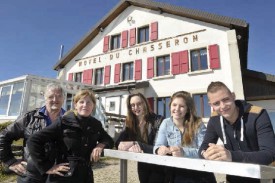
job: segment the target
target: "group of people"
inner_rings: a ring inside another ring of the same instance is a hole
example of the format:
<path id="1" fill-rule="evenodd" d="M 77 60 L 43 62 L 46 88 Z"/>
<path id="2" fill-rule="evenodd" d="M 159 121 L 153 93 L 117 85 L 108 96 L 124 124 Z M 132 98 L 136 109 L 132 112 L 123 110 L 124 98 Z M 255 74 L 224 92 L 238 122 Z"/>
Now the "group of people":
<path id="1" fill-rule="evenodd" d="M 33 183 L 48 182 L 74 182 L 89 183 L 93 181 L 92 163 L 98 161 L 104 148 L 111 148 L 115 145 L 118 150 L 140 153 L 145 153 L 212 160 L 251 163 L 268 165 L 275 160 L 275 137 L 270 118 L 265 109 L 249 104 L 242 100 L 236 100 L 235 95 L 224 83 L 217 81 L 210 83 L 207 89 L 208 100 L 213 112 L 206 127 L 202 120 L 196 113 L 195 103 L 190 93 L 183 91 L 175 92 L 171 97 L 169 107 L 171 116 L 167 118 L 154 113 L 144 95 L 140 93 L 130 94 L 126 100 L 127 112 L 125 129 L 121 133 L 116 142 L 106 133 L 101 123 L 91 115 L 96 106 L 96 100 L 93 92 L 88 90 L 80 90 L 74 97 L 74 110 L 66 112 L 61 108 L 64 101 L 64 91 L 58 84 L 48 84 L 45 93 L 45 106 L 20 116 L 17 120 L 0 133 L 0 160 L 19 176 L 17 181 L 21 183 L 29 182 Z M 139 181 L 143 183 L 216 183 L 215 175 L 211 173 L 138 162 L 137 166 Z M 23 137 L 24 154 L 22 160 L 16 160 L 12 153 L 11 143 Z M 226 180 L 231 183 L 248 183 L 261 182 L 257 179 L 226 175 Z M 217 143 L 220 138 L 222 143 Z"/>
<path id="2" fill-rule="evenodd" d="M 115 144 L 118 150 L 140 153 L 147 153 L 180 157 L 195 158 L 202 158 L 208 160 L 251 163 L 266 165 L 271 164 L 275 159 L 275 137 L 270 118 L 266 110 L 260 107 L 252 105 L 243 100 L 236 100 L 235 95 L 224 83 L 217 81 L 209 84 L 207 90 L 208 101 L 213 110 L 213 112 L 206 127 L 201 118 L 197 116 L 194 101 L 190 93 L 183 91 L 175 92 L 171 97 L 169 106 L 170 112 L 170 117 L 164 119 L 160 116 L 152 112 L 146 98 L 140 93 L 129 95 L 127 99 L 127 108 L 126 127 L 119 137 Z M 217 183 L 213 173 L 203 172 L 192 170 L 149 164 L 138 162 L 138 175 L 141 183 Z M 261 181 L 257 179 L 227 175 L 226 178 L 229 183 L 254 183 Z"/>
<path id="3" fill-rule="evenodd" d="M 74 106 L 74 110 L 65 112 L 62 108 L 65 96 L 64 90 L 57 84 L 51 83 L 47 85 L 44 95 L 45 101 L 45 106 L 27 113 L 17 118 L 15 122 L 10 125 L 0 133 L 0 160 L 14 172 L 18 174 L 17 183 L 41 183 L 45 182 L 66 183 L 89 183 L 93 182 L 92 162 L 97 162 L 101 156 L 104 148 L 111 148 L 115 145 L 113 140 L 104 129 L 100 121 L 99 121 L 91 115 L 95 109 L 96 103 L 96 99 L 94 93 L 86 89 L 80 91 L 75 95 L 73 100 Z M 17 160 L 12 153 L 11 144 L 14 140 L 17 140 L 23 137 L 23 142 L 24 152 L 22 160 Z"/>

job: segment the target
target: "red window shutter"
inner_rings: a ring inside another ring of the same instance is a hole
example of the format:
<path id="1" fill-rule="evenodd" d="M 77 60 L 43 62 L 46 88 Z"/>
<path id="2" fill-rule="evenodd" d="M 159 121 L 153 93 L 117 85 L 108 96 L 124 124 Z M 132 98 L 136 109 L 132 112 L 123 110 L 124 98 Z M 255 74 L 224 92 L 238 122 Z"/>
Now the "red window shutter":
<path id="1" fill-rule="evenodd" d="M 114 82 L 116 83 L 120 82 L 120 70 L 121 64 L 119 63 L 115 65 L 115 71 Z"/>
<path id="2" fill-rule="evenodd" d="M 110 82 L 110 70 L 111 66 L 109 65 L 107 66 L 105 66 L 104 79 L 104 84 L 109 84 Z"/>
<path id="3" fill-rule="evenodd" d="M 86 84 L 92 84 L 92 79 L 93 69 L 86 69 L 88 70 L 84 70 L 83 73 L 83 83 Z"/>
<path id="4" fill-rule="evenodd" d="M 68 77 L 68 81 L 73 81 L 73 73 L 69 73 Z"/>
<path id="5" fill-rule="evenodd" d="M 180 73 L 179 68 L 180 70 L 179 64 L 180 66 L 180 58 L 179 54 L 180 56 L 179 52 L 175 52 L 177 53 L 172 53 L 172 69 L 171 73 L 174 75 L 178 74 Z"/>
<path id="6" fill-rule="evenodd" d="M 122 33 L 122 48 L 124 48 L 128 46 L 128 30 L 124 31 Z"/>
<path id="7" fill-rule="evenodd" d="M 210 68 L 213 69 L 219 69 L 220 67 L 220 60 L 219 51 L 219 47 L 216 43 L 215 45 L 210 45 L 209 47 L 210 63 Z"/>
<path id="8" fill-rule="evenodd" d="M 179 68 L 179 72 L 182 73 L 187 73 L 189 70 L 189 63 L 188 50 L 183 51 L 179 52 L 180 63 Z"/>
<path id="9" fill-rule="evenodd" d="M 147 59 L 147 78 L 149 79 L 153 77 L 154 77 L 154 57 L 150 57 L 148 58 Z"/>
<path id="10" fill-rule="evenodd" d="M 188 52 L 186 49 L 185 51 L 183 51 L 172 53 L 172 74 L 174 75 L 178 74 L 187 73 L 189 69 Z"/>
<path id="11" fill-rule="evenodd" d="M 151 41 L 158 40 L 158 22 L 154 22 L 152 23 L 151 24 L 151 38 L 150 36 Z"/>
<path id="12" fill-rule="evenodd" d="M 142 60 L 140 59 L 138 60 L 136 60 L 135 63 L 135 80 L 141 80 L 142 78 Z"/>
<path id="13" fill-rule="evenodd" d="M 104 39 L 103 52 L 107 52 L 109 49 L 109 36 L 105 36 Z"/>
<path id="14" fill-rule="evenodd" d="M 132 28 L 131 30 L 130 28 L 130 46 L 132 46 L 136 44 L 136 28 Z"/>
<path id="15" fill-rule="evenodd" d="M 147 99 L 147 100 L 152 111 L 154 111 L 154 98 L 152 97 L 148 98 Z"/>

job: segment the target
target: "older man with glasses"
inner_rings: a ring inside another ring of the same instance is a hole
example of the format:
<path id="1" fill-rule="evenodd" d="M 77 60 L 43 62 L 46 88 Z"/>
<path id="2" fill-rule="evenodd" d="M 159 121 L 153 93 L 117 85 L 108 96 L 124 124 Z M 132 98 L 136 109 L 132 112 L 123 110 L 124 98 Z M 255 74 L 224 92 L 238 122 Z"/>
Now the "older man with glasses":
<path id="1" fill-rule="evenodd" d="M 17 182 L 22 183 L 42 183 L 46 181 L 47 175 L 41 175 L 37 169 L 34 165 L 32 160 L 29 154 L 28 147 L 26 146 L 26 142 L 31 135 L 40 130 L 48 126 L 56 120 L 57 118 L 65 113 L 65 111 L 62 107 L 64 100 L 64 91 L 60 85 L 53 83 L 51 83 L 46 86 L 45 94 L 44 92 L 45 105 L 42 107 L 31 111 L 18 117 L 15 121 L 0 133 L 0 159 L 10 170 L 14 172 L 18 175 Z M 24 151 L 22 160 L 17 160 L 12 153 L 11 146 L 12 142 L 17 140 L 23 137 L 23 145 Z M 54 144 L 48 143 L 45 147 L 46 152 L 50 162 L 54 163 L 55 153 L 55 149 Z"/>

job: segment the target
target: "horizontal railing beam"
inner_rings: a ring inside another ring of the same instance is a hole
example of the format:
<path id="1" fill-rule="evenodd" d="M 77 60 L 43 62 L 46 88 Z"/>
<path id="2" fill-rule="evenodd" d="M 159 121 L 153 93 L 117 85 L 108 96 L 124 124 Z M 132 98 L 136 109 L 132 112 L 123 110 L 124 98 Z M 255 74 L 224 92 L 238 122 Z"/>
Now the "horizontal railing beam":
<path id="1" fill-rule="evenodd" d="M 163 165 L 172 167 L 183 168 L 193 170 L 201 171 L 218 173 L 223 174 L 234 175 L 244 177 L 248 177 L 260 179 L 275 179 L 275 167 L 255 164 L 243 163 L 231 162 L 219 161 L 215 161 L 200 159 L 184 158 L 183 156 L 182 158 L 170 156 L 164 156 L 142 153 L 136 153 L 124 151 L 105 149 L 104 152 L 104 156 L 116 158 L 123 160 L 129 160 L 148 163 L 153 164 Z"/>

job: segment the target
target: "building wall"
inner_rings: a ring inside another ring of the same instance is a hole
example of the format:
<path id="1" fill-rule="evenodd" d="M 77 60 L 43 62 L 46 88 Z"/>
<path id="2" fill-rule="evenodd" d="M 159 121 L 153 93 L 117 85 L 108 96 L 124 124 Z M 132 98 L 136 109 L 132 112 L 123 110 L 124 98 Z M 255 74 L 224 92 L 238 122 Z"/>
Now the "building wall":
<path id="1" fill-rule="evenodd" d="M 244 98 L 239 55 L 235 30 L 229 30 L 228 28 L 186 18 L 160 12 L 137 7 L 131 6 L 117 17 L 66 65 L 63 71 L 59 72 L 59 78 L 64 78 L 68 79 L 70 73 L 84 72 L 83 70 L 100 68 L 109 65 L 111 66 L 110 81 L 109 85 L 116 85 L 120 83 L 126 83 L 130 81 L 114 83 L 115 64 L 120 63 L 125 63 L 139 59 L 142 59 L 142 80 L 149 80 L 150 86 L 143 91 L 146 97 L 166 97 L 179 90 L 186 90 L 193 94 L 205 93 L 207 87 L 210 82 L 220 80 L 227 84 L 236 94 L 237 98 L 243 99 Z M 150 25 L 154 22 L 158 22 L 158 40 L 150 41 L 132 46 L 129 46 L 129 40 L 127 48 L 120 48 L 103 53 L 104 37 L 108 35 L 114 35 L 119 34 L 123 31 L 142 27 L 146 25 Z M 171 61 L 171 54 L 177 52 L 187 50 L 189 54 L 189 72 L 183 74 L 173 75 L 172 74 L 159 77 L 147 78 L 147 60 L 150 56 L 156 58 L 157 56 L 170 55 L 170 63 Z M 190 70 L 190 51 L 201 48 L 207 48 L 208 66 L 209 64 L 209 46 L 217 44 L 219 49 L 220 69 L 209 69 L 192 72 Z"/>

